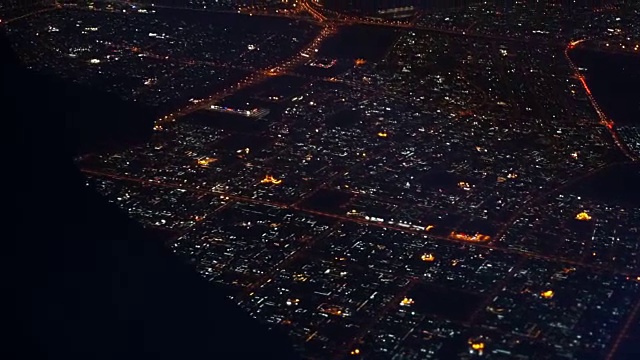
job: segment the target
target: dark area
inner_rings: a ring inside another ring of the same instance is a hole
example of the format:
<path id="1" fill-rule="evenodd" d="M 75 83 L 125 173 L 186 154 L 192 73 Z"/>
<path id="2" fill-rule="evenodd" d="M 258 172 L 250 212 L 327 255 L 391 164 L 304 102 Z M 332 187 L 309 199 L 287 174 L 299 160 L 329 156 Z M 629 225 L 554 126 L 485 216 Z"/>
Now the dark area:
<path id="1" fill-rule="evenodd" d="M 327 127 L 332 128 L 347 128 L 352 127 L 356 124 L 362 120 L 362 115 L 360 111 L 351 109 L 344 108 L 339 110 L 338 110 L 331 114 L 327 115 L 326 119 L 326 123 Z"/>
<path id="2" fill-rule="evenodd" d="M 245 117 L 240 115 L 226 113 L 207 110 L 199 110 L 185 116 L 183 120 L 185 122 L 209 127 L 232 131 L 255 134 L 262 132 L 266 129 L 266 124 L 254 118 Z"/>
<path id="3" fill-rule="evenodd" d="M 421 313 L 456 321 L 464 321 L 468 319 L 476 308 L 483 302 L 483 298 L 478 295 L 428 284 L 417 284 L 410 292 L 408 296 L 416 302 L 412 305 L 411 310 Z"/>
<path id="4" fill-rule="evenodd" d="M 639 189 L 640 183 L 640 165 L 636 164 L 626 164 L 614 167 L 598 174 L 579 185 L 576 190 L 583 196 L 605 201 L 609 201 L 613 200 L 635 205 L 640 204 L 640 193 Z"/>
<path id="5" fill-rule="evenodd" d="M 465 230 L 468 233 L 474 234 L 475 233 L 479 233 L 487 235 L 495 234 L 498 229 L 490 222 L 484 219 L 476 218 L 477 219 L 472 219 L 464 223 L 460 228 Z"/>
<path id="6" fill-rule="evenodd" d="M 152 119 L 145 116 L 145 110 L 119 101 L 111 96 L 28 72 L 19 65 L 5 39 L 1 37 L 3 121 L 11 126 L 7 133 L 12 140 L 6 169 L 15 201 L 10 222 L 12 227 L 5 241 L 9 248 L 9 288 L 4 291 L 13 298 L 6 310 L 13 316 L 6 325 L 12 338 L 3 349 L 13 356 L 4 358 L 39 359 L 189 359 L 295 358 L 285 335 L 270 331 L 247 314 L 226 297 L 224 291 L 209 283 L 171 254 L 155 236 L 85 185 L 85 180 L 72 161 L 72 155 L 80 149 L 93 149 L 116 140 L 139 141 L 147 137 Z"/>
<path id="7" fill-rule="evenodd" d="M 419 179 L 421 184 L 423 188 L 430 189 L 440 189 L 448 191 L 454 190 L 458 188 L 457 182 L 461 181 L 460 177 L 452 173 L 447 171 L 437 170 L 432 170 L 425 174 Z"/>
<path id="8" fill-rule="evenodd" d="M 272 139 L 263 136 L 259 136 L 250 134 L 240 133 L 234 133 L 221 140 L 217 145 L 221 151 L 232 151 L 234 152 L 243 150 L 247 148 L 251 151 L 256 152 L 264 148 L 268 145 L 272 143 Z"/>
<path id="9" fill-rule="evenodd" d="M 304 85 L 308 83 L 307 79 L 290 76 L 285 75 L 271 78 L 263 83 L 255 85 L 251 90 L 254 92 L 254 98 L 262 100 L 274 101 L 276 102 L 291 98 L 300 93 Z"/>
<path id="10" fill-rule="evenodd" d="M 303 207 L 321 211 L 340 213 L 341 211 L 341 207 L 349 201 L 353 197 L 353 193 L 346 193 L 339 191 L 327 189 L 322 189 L 314 194 L 302 203 Z"/>
<path id="11" fill-rule="evenodd" d="M 588 84 L 594 96 L 606 114 L 611 117 L 618 126 L 625 125 L 633 125 L 640 126 L 640 62 L 637 56 L 632 55 L 618 54 L 577 49 L 570 53 L 571 58 L 579 67 L 588 69 L 584 72 Z"/>
<path id="12" fill-rule="evenodd" d="M 340 29 L 339 33 L 328 39 L 321 47 L 319 51 L 319 55 L 324 57 L 331 58 L 352 59 L 363 58 L 371 63 L 382 59 L 389 48 L 399 33 L 397 30 L 363 25 L 357 25 Z"/>

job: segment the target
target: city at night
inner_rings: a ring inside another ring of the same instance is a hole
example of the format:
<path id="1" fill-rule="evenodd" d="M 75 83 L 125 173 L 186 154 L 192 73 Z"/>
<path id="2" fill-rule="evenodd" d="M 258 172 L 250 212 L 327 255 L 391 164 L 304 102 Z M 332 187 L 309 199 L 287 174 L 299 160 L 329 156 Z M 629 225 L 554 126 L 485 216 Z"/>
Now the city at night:
<path id="1" fill-rule="evenodd" d="M 9 147 L 5 175 L 17 205 L 7 212 L 19 214 L 10 232 L 16 300 L 12 358 L 83 359 L 361 359 L 640 360 L 640 0 L 143 0 L 139 2 L 74 0 L 4 0 L 0 6 L 0 34 L 3 44 L 3 117 L 15 130 L 5 130 L 19 143 Z"/>

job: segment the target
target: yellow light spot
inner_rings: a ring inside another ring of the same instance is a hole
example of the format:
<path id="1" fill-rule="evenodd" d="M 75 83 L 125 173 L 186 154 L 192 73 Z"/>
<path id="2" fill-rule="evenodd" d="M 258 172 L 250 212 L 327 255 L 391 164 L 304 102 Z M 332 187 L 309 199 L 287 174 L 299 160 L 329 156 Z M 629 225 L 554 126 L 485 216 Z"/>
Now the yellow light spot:
<path id="1" fill-rule="evenodd" d="M 552 290 L 548 290 L 541 293 L 541 296 L 546 299 L 551 299 L 554 295 L 554 291 Z"/>
<path id="2" fill-rule="evenodd" d="M 413 304 L 414 304 L 414 300 L 410 298 L 404 297 L 402 301 L 400 303 L 401 306 L 409 306 Z"/>
<path id="3" fill-rule="evenodd" d="M 204 157 L 197 160 L 197 164 L 201 167 L 207 167 L 212 163 L 216 162 L 219 159 L 208 157 Z"/>
<path id="4" fill-rule="evenodd" d="M 360 350 L 356 348 L 357 349 L 352 350 L 350 354 L 352 355 L 356 355 L 360 354 Z"/>
<path id="5" fill-rule="evenodd" d="M 435 258 L 433 254 L 429 253 L 426 253 L 421 256 L 421 260 L 427 262 L 431 262 L 435 261 Z"/>
<path id="6" fill-rule="evenodd" d="M 425 229 L 425 231 L 429 231 L 435 227 L 434 225 L 428 225 Z"/>
<path id="7" fill-rule="evenodd" d="M 479 343 L 472 343 L 471 346 L 473 350 L 483 350 L 485 348 L 485 344 L 481 342 Z"/>
<path id="8" fill-rule="evenodd" d="M 592 217 L 585 211 L 581 211 L 583 212 L 578 213 L 575 218 L 577 220 L 584 221 L 588 221 L 592 219 Z"/>
<path id="9" fill-rule="evenodd" d="M 377 135 L 380 137 L 384 138 L 388 137 L 388 133 L 384 132 L 379 132 Z"/>
<path id="10" fill-rule="evenodd" d="M 264 179 L 261 180 L 261 183 L 264 184 L 270 183 L 276 185 L 283 183 L 281 179 L 277 179 L 270 175 L 266 175 Z"/>

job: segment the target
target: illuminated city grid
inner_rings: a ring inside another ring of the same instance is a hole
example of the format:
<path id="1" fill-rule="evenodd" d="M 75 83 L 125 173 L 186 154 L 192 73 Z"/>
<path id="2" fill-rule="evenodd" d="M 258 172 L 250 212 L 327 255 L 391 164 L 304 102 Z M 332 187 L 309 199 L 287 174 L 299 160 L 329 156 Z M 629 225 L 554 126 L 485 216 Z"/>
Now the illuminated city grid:
<path id="1" fill-rule="evenodd" d="M 83 156 L 77 161 L 92 186 L 146 226 L 164 231 L 169 248 L 194 265 L 205 278 L 226 285 L 240 305 L 260 320 L 288 331 L 301 354 L 306 358 L 427 359 L 432 358 L 611 359 L 623 344 L 640 306 L 640 208 L 618 200 L 598 200 L 581 195 L 575 187 L 607 171 L 628 165 L 640 157 L 640 134 L 637 127 L 616 127 L 597 106 L 581 73 L 567 55 L 575 47 L 634 53 L 640 40 L 640 10 L 625 7 L 574 15 L 569 26 L 562 8 L 553 8 L 543 16 L 518 6 L 510 14 L 497 13 L 491 5 L 423 14 L 420 18 L 406 21 L 361 19 L 324 12 L 305 0 L 290 6 L 245 7 L 239 12 L 227 3 L 188 21 L 178 10 L 117 4 L 67 5 L 10 23 L 7 29 L 25 63 L 33 69 L 53 72 L 83 84 L 97 84 L 129 100 L 144 103 L 158 112 L 157 132 L 148 143 L 127 149 Z M 372 24 L 395 35 L 386 52 L 375 58 L 334 56 L 322 45 L 348 28 Z M 204 9 L 205 1 L 190 6 Z"/>

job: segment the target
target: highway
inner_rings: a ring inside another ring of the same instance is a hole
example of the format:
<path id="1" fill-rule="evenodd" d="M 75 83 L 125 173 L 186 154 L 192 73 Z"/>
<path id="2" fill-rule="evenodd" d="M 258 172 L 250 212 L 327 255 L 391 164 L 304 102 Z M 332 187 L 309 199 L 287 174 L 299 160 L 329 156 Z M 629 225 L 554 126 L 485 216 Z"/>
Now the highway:
<path id="1" fill-rule="evenodd" d="M 157 120 L 155 128 L 159 131 L 164 126 L 182 116 L 207 107 L 240 90 L 250 87 L 267 79 L 272 76 L 291 74 L 293 69 L 307 61 L 319 48 L 326 39 L 337 33 L 339 25 L 347 25 L 360 24 L 401 28 L 430 30 L 453 35 L 476 36 L 498 40 L 521 40 L 496 36 L 475 35 L 464 32 L 457 32 L 438 29 L 432 29 L 415 25 L 416 18 L 411 23 L 376 21 L 371 19 L 348 17 L 329 18 L 311 5 L 308 0 L 299 0 L 297 4 L 305 11 L 311 14 L 312 20 L 320 24 L 322 28 L 316 37 L 312 40 L 296 55 L 277 64 L 263 69 L 255 70 L 237 83 L 229 86 L 209 96 L 196 104 L 191 104 L 164 116 Z M 236 200 L 298 210 L 325 217 L 333 218 L 339 221 L 354 222 L 369 226 L 376 226 L 405 232 L 418 233 L 418 231 L 402 227 L 368 221 L 361 219 L 300 208 L 300 201 L 292 205 L 271 202 L 229 194 L 215 193 L 218 195 L 227 196 Z M 564 53 L 576 75 L 580 80 L 590 101 L 601 120 L 610 133 L 617 147 L 633 162 L 638 161 L 638 157 L 631 153 L 619 138 L 612 121 L 607 118 L 591 94 L 587 84 L 574 63 L 570 59 L 568 52 L 585 40 L 580 40 L 569 43 L 565 48 Z M 525 200 L 498 232 L 494 239 L 500 238 L 513 223 L 521 216 L 523 211 L 532 205 L 537 203 L 548 196 L 566 187 L 616 164 L 611 164 L 571 179 L 567 180 L 556 188 Z M 521 251 L 496 247 L 491 244 L 474 243 L 475 246 L 501 251 L 513 252 L 532 257 L 536 257 L 589 267 L 598 267 L 593 265 L 577 263 L 564 259 L 539 255 Z M 89 170 L 83 170 L 87 173 L 130 181 L 142 182 L 141 179 L 124 178 L 114 174 L 96 173 Z M 59 6 L 39 10 L 5 22 L 6 23 L 27 17 L 42 12 L 60 8 Z M 435 236 L 430 234 L 431 237 L 450 242 L 462 242 L 445 236 Z M 183 185 L 148 182 L 159 186 L 183 188 Z M 275 16 L 300 19 L 297 13 L 290 14 L 275 14 Z M 143 53 L 151 57 L 160 57 L 150 52 Z M 265 15 L 261 13 L 251 13 L 255 15 Z"/>
<path id="2" fill-rule="evenodd" d="M 506 284 L 527 259 L 540 259 L 633 277 L 637 274 L 551 255 L 545 255 L 497 246 L 495 240 L 501 239 L 526 210 L 566 188 L 615 166 L 639 161 L 638 156 L 631 152 L 618 135 L 613 121 L 607 117 L 594 98 L 584 77 L 569 56 L 569 52 L 586 40 L 578 40 L 565 45 L 564 54 L 602 124 L 610 134 L 616 147 L 628 158 L 629 162 L 608 164 L 566 180 L 556 187 L 525 199 L 498 231 L 492 242 L 484 243 L 463 241 L 410 228 L 385 223 L 366 220 L 362 218 L 331 213 L 305 208 L 303 201 L 344 173 L 338 172 L 327 178 L 312 190 L 291 204 L 261 199 L 213 190 L 194 188 L 184 184 L 157 180 L 144 179 L 89 169 L 82 169 L 83 173 L 93 176 L 166 188 L 181 189 L 201 194 L 213 195 L 231 200 L 205 216 L 209 216 L 226 208 L 236 201 L 307 213 L 316 216 L 335 220 L 336 224 L 319 236 L 315 237 L 272 269 L 252 285 L 247 292 L 269 281 L 275 270 L 305 255 L 315 244 L 329 236 L 339 223 L 353 223 L 368 227 L 376 227 L 421 236 L 427 235 L 431 239 L 459 245 L 465 244 L 489 250 L 515 254 L 521 256 L 517 264 L 500 284 Z M 294 73 L 294 69 L 308 61 L 328 38 L 336 34 L 341 26 L 359 25 L 378 26 L 411 30 L 419 30 L 455 36 L 462 36 L 497 41 L 536 43 L 552 46 L 559 45 L 551 42 L 513 38 L 497 35 L 471 33 L 472 26 L 465 31 L 456 31 L 417 25 L 417 17 L 411 22 L 385 21 L 336 15 L 328 16 L 315 7 L 307 0 L 298 0 L 299 11 L 288 13 L 261 12 L 254 9 L 244 9 L 239 12 L 249 16 L 273 16 L 313 22 L 321 27 L 319 32 L 301 51 L 277 64 L 260 69 L 203 61 L 170 58 L 158 55 L 148 50 L 130 49 L 152 58 L 186 64 L 200 64 L 244 70 L 251 72 L 240 81 L 210 95 L 196 104 L 191 104 L 164 116 L 156 121 L 155 129 L 160 130 L 180 117 L 208 107 L 237 92 L 260 83 L 272 77 L 285 75 L 306 77 L 312 80 L 333 81 L 326 78 L 312 77 Z M 612 359 L 640 312 L 640 299 L 634 305 L 630 314 L 626 319 L 607 356 L 607 360 Z M 394 309 L 415 283 L 417 279 L 412 279 L 394 299 L 386 304 L 382 314 Z M 362 326 L 362 331 L 338 356 L 347 355 L 375 323 L 375 318 Z M 57 5 L 25 14 L 15 18 L 3 21 L 0 26 L 45 12 L 62 8 Z M 501 290 L 503 286 L 496 286 L 494 293 L 487 297 L 487 303 Z M 365 85 L 343 82 L 369 91 Z M 311 17 L 299 15 L 303 11 L 309 13 Z M 235 14 L 239 11 L 214 11 Z M 361 165 L 365 159 L 355 164 L 351 169 Z M 478 311 L 484 310 L 484 304 Z"/>
<path id="3" fill-rule="evenodd" d="M 604 125 L 612 137 L 615 144 L 621 151 L 624 155 L 632 161 L 636 162 L 640 160 L 633 152 L 632 153 L 620 138 L 615 128 L 615 124 L 612 119 L 608 119 L 604 112 L 603 112 L 593 96 L 584 77 L 580 72 L 578 68 L 569 56 L 569 51 L 585 41 L 585 39 L 580 40 L 572 41 L 566 47 L 564 51 L 565 59 L 568 61 L 576 76 L 580 81 L 587 96 L 591 104 L 594 108 L 600 120 L 602 125 Z"/>
<path id="4" fill-rule="evenodd" d="M 291 73 L 293 69 L 309 60 L 310 57 L 313 57 L 325 40 L 337 32 L 337 27 L 330 24 L 324 24 L 317 36 L 313 39 L 299 52 L 291 58 L 285 60 L 280 63 L 273 66 L 255 71 L 237 83 L 215 93 L 204 99 L 196 104 L 192 104 L 162 117 L 156 121 L 154 129 L 161 130 L 168 124 L 173 122 L 178 118 L 201 109 L 207 108 L 228 96 L 238 91 L 255 85 L 265 80 L 270 77 L 283 75 Z M 322 22 L 325 18 L 318 16 L 317 21 Z"/>
<path id="5" fill-rule="evenodd" d="M 56 4 L 44 8 L 32 11 L 16 17 L 4 20 L 0 19 L 0 26 L 7 25 L 13 22 L 33 16 L 41 13 L 48 12 L 54 10 L 60 9 L 61 7 L 62 6 Z"/>
<path id="6" fill-rule="evenodd" d="M 640 309 L 640 299 L 638 299 L 635 304 L 629 316 L 627 317 L 622 329 L 616 337 L 612 346 L 605 360 L 614 360 L 620 345 L 625 338 L 629 333 L 629 329 L 638 321 L 638 317 Z"/>
<path id="7" fill-rule="evenodd" d="M 316 216 L 333 219 L 339 222 L 347 222 L 389 230 L 392 230 L 415 235 L 427 236 L 431 239 L 443 241 L 450 243 L 471 245 L 480 248 L 521 255 L 530 258 L 540 259 L 562 263 L 569 265 L 584 267 L 600 271 L 606 271 L 626 276 L 638 276 L 636 274 L 611 268 L 553 256 L 538 254 L 523 250 L 504 248 L 496 246 L 491 243 L 475 242 L 454 239 L 450 237 L 432 234 L 425 231 L 415 229 L 382 222 L 370 221 L 362 218 L 325 212 L 306 208 L 296 205 L 297 201 L 291 204 L 266 200 L 214 190 L 209 190 L 191 187 L 183 183 L 175 183 L 157 180 L 144 179 L 123 175 L 89 169 L 80 169 L 84 174 L 99 177 L 166 188 L 185 190 L 200 194 L 208 194 L 236 201 L 268 206 L 278 208 L 304 212 Z"/>

